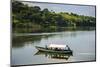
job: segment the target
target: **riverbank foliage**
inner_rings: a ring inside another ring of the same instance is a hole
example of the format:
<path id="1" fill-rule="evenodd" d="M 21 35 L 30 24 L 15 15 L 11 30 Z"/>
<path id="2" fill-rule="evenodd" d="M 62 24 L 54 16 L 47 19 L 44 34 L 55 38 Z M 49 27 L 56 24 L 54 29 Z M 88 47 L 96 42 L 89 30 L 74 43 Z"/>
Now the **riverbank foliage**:
<path id="1" fill-rule="evenodd" d="M 13 1 L 12 4 L 12 24 L 13 32 L 35 32 L 44 31 L 42 30 L 43 28 L 46 32 L 48 29 L 53 30 L 60 28 L 72 27 L 76 28 L 74 27 L 85 27 L 89 26 L 91 27 L 95 27 L 96 23 L 96 21 L 95 23 L 96 19 L 95 17 L 80 15 L 74 13 L 62 12 L 57 13 L 52 10 L 50 11 L 49 12 L 48 8 L 43 9 L 43 10 L 38 6 L 30 6 L 23 3 L 24 2 Z"/>

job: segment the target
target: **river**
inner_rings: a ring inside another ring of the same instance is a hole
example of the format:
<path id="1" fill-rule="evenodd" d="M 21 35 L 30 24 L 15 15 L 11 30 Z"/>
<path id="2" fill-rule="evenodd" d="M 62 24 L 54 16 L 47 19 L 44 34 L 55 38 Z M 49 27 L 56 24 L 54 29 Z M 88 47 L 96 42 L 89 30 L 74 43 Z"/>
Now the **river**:
<path id="1" fill-rule="evenodd" d="M 95 53 L 95 31 L 93 30 L 89 31 L 69 31 L 50 33 L 46 33 L 30 34 L 17 34 L 12 36 L 12 41 L 11 56 L 11 65 L 21 65 L 34 64 L 38 64 L 53 63 L 68 62 L 73 62 L 88 61 L 94 61 L 96 60 Z M 53 44 L 51 43 L 56 44 L 63 44 L 68 45 L 71 49 L 72 51 L 73 49 L 73 55 L 67 55 L 66 59 L 65 56 L 60 57 L 60 59 L 56 54 L 56 56 L 51 54 L 39 53 L 38 54 L 38 50 L 34 47 L 36 46 L 40 46 L 44 47 L 46 45 Z"/>

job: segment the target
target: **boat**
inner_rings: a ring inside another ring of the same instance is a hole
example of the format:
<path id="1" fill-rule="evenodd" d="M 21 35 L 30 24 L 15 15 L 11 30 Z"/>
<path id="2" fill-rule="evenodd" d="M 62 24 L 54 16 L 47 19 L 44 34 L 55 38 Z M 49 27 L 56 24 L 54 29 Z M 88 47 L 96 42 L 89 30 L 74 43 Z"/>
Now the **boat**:
<path id="1" fill-rule="evenodd" d="M 69 45 L 59 45 L 55 44 L 51 44 L 48 46 L 42 47 L 38 46 L 34 46 L 40 51 L 43 52 L 53 53 L 66 54 L 72 54 L 73 51 L 67 46 Z"/>

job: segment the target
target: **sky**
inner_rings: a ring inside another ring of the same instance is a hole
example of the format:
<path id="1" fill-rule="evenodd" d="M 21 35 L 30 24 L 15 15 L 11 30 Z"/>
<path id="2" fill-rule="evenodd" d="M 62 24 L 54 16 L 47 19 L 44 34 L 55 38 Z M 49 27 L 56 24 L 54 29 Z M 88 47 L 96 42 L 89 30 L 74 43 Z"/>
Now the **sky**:
<path id="1" fill-rule="evenodd" d="M 86 6 L 81 5 L 77 5 L 67 4 L 58 4 L 50 3 L 46 3 L 32 2 L 23 2 L 24 4 L 28 4 L 30 6 L 39 6 L 43 11 L 44 8 L 48 8 L 50 12 L 52 10 L 56 12 L 67 12 L 72 13 L 70 12 L 75 13 L 79 15 L 91 16 L 95 17 L 95 6 L 88 6 L 84 5 Z"/>

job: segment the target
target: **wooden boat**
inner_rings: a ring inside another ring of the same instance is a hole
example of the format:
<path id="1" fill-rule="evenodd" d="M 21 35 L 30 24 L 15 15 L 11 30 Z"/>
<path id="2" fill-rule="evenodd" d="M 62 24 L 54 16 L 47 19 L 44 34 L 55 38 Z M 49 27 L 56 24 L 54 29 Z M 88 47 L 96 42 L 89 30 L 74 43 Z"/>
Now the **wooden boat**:
<path id="1" fill-rule="evenodd" d="M 57 48 L 57 44 L 56 47 L 51 47 L 53 48 L 49 47 L 43 47 L 35 46 L 38 50 L 44 52 L 54 53 L 67 54 L 72 54 L 72 50 L 67 46 L 65 46 L 69 48 L 67 49 L 62 49 L 58 47 Z"/>

